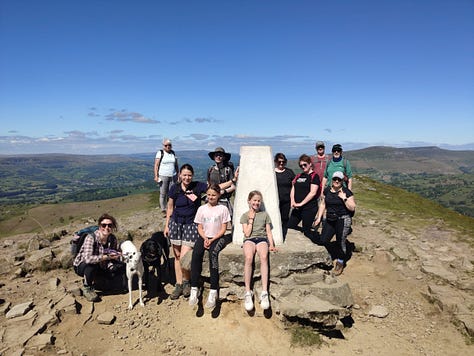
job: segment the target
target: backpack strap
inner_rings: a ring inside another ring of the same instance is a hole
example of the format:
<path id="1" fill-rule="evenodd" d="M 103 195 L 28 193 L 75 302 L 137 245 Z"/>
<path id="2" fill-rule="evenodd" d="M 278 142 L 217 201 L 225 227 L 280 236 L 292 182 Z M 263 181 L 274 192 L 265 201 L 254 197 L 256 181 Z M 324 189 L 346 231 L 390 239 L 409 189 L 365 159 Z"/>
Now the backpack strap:
<path id="1" fill-rule="evenodd" d="M 179 172 L 178 162 L 176 156 L 174 150 L 170 150 L 170 153 L 173 154 L 175 161 L 175 170 L 178 175 Z M 165 150 L 161 149 L 160 150 L 161 155 L 160 160 L 158 164 L 157 171 L 159 174 L 159 169 L 163 158 L 164 156 L 164 151 Z"/>
<path id="2" fill-rule="evenodd" d="M 301 175 L 301 173 L 298 173 L 292 181 L 293 186 L 294 185 Z"/>
<path id="3" fill-rule="evenodd" d="M 298 173 L 295 177 L 292 182 L 292 184 L 295 184 L 298 179 L 301 175 L 301 173 Z M 313 171 L 310 176 L 311 176 L 311 182 L 317 174 L 315 171 Z"/>

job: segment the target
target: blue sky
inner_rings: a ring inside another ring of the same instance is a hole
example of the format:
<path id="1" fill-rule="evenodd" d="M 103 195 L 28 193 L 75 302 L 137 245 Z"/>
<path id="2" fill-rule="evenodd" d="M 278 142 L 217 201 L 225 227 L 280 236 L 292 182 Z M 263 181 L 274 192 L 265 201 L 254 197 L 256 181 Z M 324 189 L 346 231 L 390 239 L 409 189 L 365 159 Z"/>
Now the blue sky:
<path id="1" fill-rule="evenodd" d="M 101 0 L 65 1 L 0 0 L 0 154 L 35 153 L 131 153 L 156 151 L 164 137 L 171 137 L 175 150 L 210 149 L 220 146 L 237 153 L 241 145 L 271 145 L 273 150 L 290 154 L 314 153 L 314 142 L 341 143 L 346 150 L 378 145 L 405 147 L 433 145 L 450 149 L 474 149 L 474 0 L 439 0 L 273 1 L 140 1 Z"/>

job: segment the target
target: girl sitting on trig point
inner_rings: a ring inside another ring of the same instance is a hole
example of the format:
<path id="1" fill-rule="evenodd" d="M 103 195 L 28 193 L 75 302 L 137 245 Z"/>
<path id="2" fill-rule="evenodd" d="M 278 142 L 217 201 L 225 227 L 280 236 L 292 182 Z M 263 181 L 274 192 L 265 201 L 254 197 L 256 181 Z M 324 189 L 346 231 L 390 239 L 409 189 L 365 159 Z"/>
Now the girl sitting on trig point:
<path id="1" fill-rule="evenodd" d="M 243 248 L 245 260 L 244 271 L 245 291 L 244 301 L 245 310 L 250 311 L 254 309 L 253 297 L 253 293 L 251 289 L 252 267 L 255 254 L 258 253 L 260 260 L 260 267 L 262 286 L 262 291 L 260 297 L 260 307 L 265 310 L 270 308 L 268 290 L 269 274 L 268 251 L 277 251 L 274 244 L 271 228 L 271 219 L 267 212 L 260 210 L 263 198 L 261 193 L 255 190 L 250 192 L 248 197 L 249 211 L 245 212 L 241 217 L 240 222 L 243 228 L 244 238 Z"/>

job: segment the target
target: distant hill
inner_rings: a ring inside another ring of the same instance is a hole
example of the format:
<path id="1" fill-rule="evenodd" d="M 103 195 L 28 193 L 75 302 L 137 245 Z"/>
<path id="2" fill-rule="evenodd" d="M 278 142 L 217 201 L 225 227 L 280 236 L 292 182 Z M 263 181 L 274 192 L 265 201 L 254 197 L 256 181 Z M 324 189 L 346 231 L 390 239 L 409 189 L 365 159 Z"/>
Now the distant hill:
<path id="1" fill-rule="evenodd" d="M 474 217 L 474 151 L 453 151 L 441 149 L 437 147 L 398 148 L 377 146 L 348 152 L 344 155 L 349 159 L 356 174 L 361 175 L 366 175 L 372 178 L 410 191 L 435 201 L 444 206 L 468 216 Z"/>
<path id="2" fill-rule="evenodd" d="M 129 155 L 76 155 L 60 154 L 20 155 L 14 156 L 0 155 L 0 173 L 1 185 L 0 198 L 0 215 L 9 214 L 15 205 L 30 205 L 45 203 L 92 201 L 148 192 L 157 190 L 153 177 L 153 169 L 155 152 Z M 355 175 L 365 175 L 374 179 L 397 186 L 421 195 L 468 216 L 474 216 L 474 151 L 451 151 L 432 147 L 410 148 L 371 147 L 344 153 L 352 164 Z M 190 163 L 195 168 L 195 180 L 205 180 L 207 169 L 212 163 L 206 149 L 193 151 L 178 151 L 179 164 Z M 298 172 L 297 162 L 293 160 L 288 164 Z M 237 166 L 239 161 L 238 155 L 233 154 L 232 160 Z"/>
<path id="3" fill-rule="evenodd" d="M 416 173 L 449 174 L 474 174 L 474 151 L 454 151 L 446 150 L 435 147 L 398 148 L 378 146 L 347 152 L 345 154 L 351 163 L 359 172 L 369 172 L 376 171 L 381 174 L 390 173 L 416 174 Z"/>
<path id="4" fill-rule="evenodd" d="M 1 181 L 0 200 L 0 220 L 9 215 L 14 214 L 19 205 L 32 205 L 46 203 L 93 201 L 149 192 L 157 190 L 153 172 L 155 153 L 144 153 L 129 155 L 79 155 L 57 154 L 19 155 L 0 155 L 0 177 Z M 190 163 L 195 168 L 195 180 L 205 180 L 207 169 L 212 163 L 207 150 L 177 152 L 179 164 Z M 238 162 L 239 158 L 233 158 L 233 162 Z"/>

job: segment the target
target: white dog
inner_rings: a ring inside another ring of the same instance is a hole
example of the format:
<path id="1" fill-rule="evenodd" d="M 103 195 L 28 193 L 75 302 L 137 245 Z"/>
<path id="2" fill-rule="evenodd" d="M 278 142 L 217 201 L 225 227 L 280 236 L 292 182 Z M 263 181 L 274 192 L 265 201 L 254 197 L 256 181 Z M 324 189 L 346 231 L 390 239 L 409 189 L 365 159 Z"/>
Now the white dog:
<path id="1" fill-rule="evenodd" d="M 122 253 L 123 258 L 126 263 L 126 274 L 128 281 L 129 300 L 129 304 L 128 309 L 133 309 L 132 298 L 132 281 L 135 274 L 138 276 L 139 298 L 140 305 L 144 306 L 142 295 L 142 280 L 144 272 L 144 268 L 141 256 L 141 254 L 134 245 L 131 241 L 127 240 L 120 245 Z"/>

